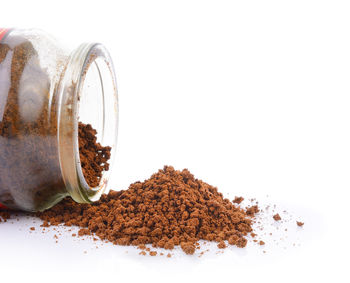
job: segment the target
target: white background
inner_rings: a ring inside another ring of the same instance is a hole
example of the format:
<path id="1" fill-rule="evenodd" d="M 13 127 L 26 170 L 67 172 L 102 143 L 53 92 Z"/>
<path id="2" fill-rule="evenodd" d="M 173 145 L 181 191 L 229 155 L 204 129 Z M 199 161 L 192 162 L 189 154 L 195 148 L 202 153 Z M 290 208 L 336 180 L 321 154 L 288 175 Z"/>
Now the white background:
<path id="1" fill-rule="evenodd" d="M 22 218 L 19 222 L 0 224 L 0 282 L 42 282 L 84 280 L 88 279 L 100 282 L 223 282 L 349 282 L 349 198 L 350 178 L 350 3 L 346 1 L 180 1 L 102 1 L 1 1 L 1 27 L 35 27 L 43 29 L 74 46 L 85 41 L 103 42 L 113 56 L 117 74 L 120 102 L 120 122 L 117 159 L 114 167 L 111 188 L 125 190 L 131 182 L 144 179 L 167 163 L 179 169 L 188 168 L 198 177 L 216 186 L 226 195 L 241 195 L 261 199 L 289 212 L 292 218 L 305 220 L 305 228 L 297 230 L 293 221 L 286 235 L 293 240 L 272 240 L 262 249 L 251 244 L 244 250 L 229 248 L 222 254 L 211 253 L 201 258 L 186 256 L 176 250 L 172 259 L 140 257 L 135 249 L 105 244 L 96 249 L 92 240 L 78 241 L 65 231 L 56 245 L 52 233 L 42 234 L 39 228 L 34 232 L 28 233 L 33 220 Z M 295 248 L 291 245 L 295 239 L 298 243 Z"/>

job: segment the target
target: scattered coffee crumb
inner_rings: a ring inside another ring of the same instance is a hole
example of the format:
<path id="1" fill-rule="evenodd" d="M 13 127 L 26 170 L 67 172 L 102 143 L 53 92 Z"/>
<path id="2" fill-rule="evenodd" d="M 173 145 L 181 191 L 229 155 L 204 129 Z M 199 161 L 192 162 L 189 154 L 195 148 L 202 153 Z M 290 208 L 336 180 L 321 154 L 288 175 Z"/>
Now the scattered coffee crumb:
<path id="1" fill-rule="evenodd" d="M 224 241 L 220 241 L 217 246 L 219 249 L 225 249 L 227 247 Z"/>
<path id="2" fill-rule="evenodd" d="M 32 231 L 35 231 L 35 227 L 30 227 L 31 232 Z"/>
<path id="3" fill-rule="evenodd" d="M 149 252 L 150 256 L 156 256 L 157 255 L 157 251 L 151 251 Z"/>
<path id="4" fill-rule="evenodd" d="M 80 229 L 78 232 L 78 234 L 79 236 L 90 235 L 91 233 L 89 229 L 83 228 L 84 229 Z"/>
<path id="5" fill-rule="evenodd" d="M 232 235 L 228 240 L 228 243 L 231 245 L 235 245 L 240 248 L 241 248 L 245 247 L 247 243 L 247 239 L 240 237 L 236 235 Z"/>
<path id="6" fill-rule="evenodd" d="M 76 237 L 76 234 L 74 233 L 73 232 L 72 237 Z"/>
<path id="7" fill-rule="evenodd" d="M 273 218 L 275 221 L 280 221 L 281 219 L 280 215 L 278 213 L 274 215 Z"/>
<path id="8" fill-rule="evenodd" d="M 253 216 L 260 211 L 259 210 L 259 209 L 257 205 L 255 205 L 253 206 L 248 208 L 247 206 L 246 210 L 246 214 L 249 216 Z"/>
<path id="9" fill-rule="evenodd" d="M 261 240 L 259 241 L 259 245 L 265 245 L 265 242 Z"/>
<path id="10" fill-rule="evenodd" d="M 234 198 L 233 203 L 239 204 L 245 199 L 242 197 L 235 196 L 235 200 Z"/>
<path id="11" fill-rule="evenodd" d="M 167 258 L 171 258 L 171 254 L 169 252 L 167 255 Z"/>
<path id="12" fill-rule="evenodd" d="M 195 250 L 195 247 L 193 243 L 187 242 L 182 242 L 181 245 L 182 250 L 187 254 L 190 255 L 194 254 Z"/>
<path id="13" fill-rule="evenodd" d="M 146 252 L 144 251 L 142 251 L 138 254 L 145 256 L 146 254 Z"/>
<path id="14" fill-rule="evenodd" d="M 301 227 L 305 224 L 303 222 L 297 221 L 296 224 L 297 222 L 297 226 Z"/>
<path id="15" fill-rule="evenodd" d="M 49 225 L 48 221 L 44 221 L 42 225 L 39 226 L 43 227 L 49 227 Z"/>

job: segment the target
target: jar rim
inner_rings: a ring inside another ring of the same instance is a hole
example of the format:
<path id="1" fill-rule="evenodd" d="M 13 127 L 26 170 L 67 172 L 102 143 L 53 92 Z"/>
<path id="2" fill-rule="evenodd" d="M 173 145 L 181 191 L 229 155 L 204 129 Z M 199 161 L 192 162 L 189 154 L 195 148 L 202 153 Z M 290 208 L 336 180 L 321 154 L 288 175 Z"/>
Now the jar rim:
<path id="1" fill-rule="evenodd" d="M 100 66 L 109 73 L 104 77 L 104 81 L 100 76 L 100 82 L 102 87 L 102 91 L 103 107 L 101 115 L 103 116 L 102 138 L 104 136 L 105 126 L 107 122 L 111 123 L 113 137 L 112 144 L 108 144 L 111 148 L 110 169 L 114 164 L 118 127 L 118 99 L 116 79 L 113 63 L 111 58 L 107 50 L 102 44 L 96 43 L 84 43 L 71 53 L 65 70 L 62 76 L 59 88 L 58 134 L 59 156 L 62 176 L 68 192 L 75 201 L 81 203 L 88 203 L 98 200 L 103 193 L 106 192 L 111 169 L 103 172 L 98 187 L 90 187 L 84 176 L 80 160 L 78 134 L 78 127 L 80 111 L 80 102 L 87 74 L 90 67 L 98 61 Z M 109 113 L 113 112 L 113 119 L 116 121 L 111 121 L 111 117 L 106 117 L 106 107 L 109 107 Z M 108 93 L 105 93 L 103 84 L 109 83 L 110 87 Z M 105 95 L 109 98 L 107 106 L 106 102 Z"/>

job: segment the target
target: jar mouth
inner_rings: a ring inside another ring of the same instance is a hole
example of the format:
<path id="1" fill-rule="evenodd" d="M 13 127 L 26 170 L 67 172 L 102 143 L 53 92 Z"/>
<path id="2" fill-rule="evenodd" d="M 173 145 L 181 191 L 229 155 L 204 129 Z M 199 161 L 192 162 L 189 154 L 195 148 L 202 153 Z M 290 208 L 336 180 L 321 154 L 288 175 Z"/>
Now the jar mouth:
<path id="1" fill-rule="evenodd" d="M 71 55 L 61 81 L 59 89 L 60 103 L 58 133 L 59 152 L 62 175 L 64 181 L 68 192 L 75 201 L 81 203 L 92 202 L 98 200 L 102 193 L 106 192 L 111 169 L 103 171 L 98 186 L 92 187 L 89 185 L 84 175 L 80 158 L 78 133 L 79 131 L 79 122 L 90 124 L 93 128 L 97 130 L 97 142 L 105 146 L 111 146 L 111 155 L 109 160 L 110 168 L 112 168 L 114 163 L 117 139 L 118 117 L 118 101 L 116 79 L 113 64 L 109 54 L 103 45 L 95 43 L 87 43 L 79 46 Z"/>

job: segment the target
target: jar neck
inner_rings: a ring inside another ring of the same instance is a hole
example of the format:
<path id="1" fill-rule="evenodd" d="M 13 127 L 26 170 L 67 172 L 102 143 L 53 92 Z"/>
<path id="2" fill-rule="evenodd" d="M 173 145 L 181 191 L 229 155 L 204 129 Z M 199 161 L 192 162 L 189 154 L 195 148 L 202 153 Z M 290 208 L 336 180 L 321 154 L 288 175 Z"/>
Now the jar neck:
<path id="1" fill-rule="evenodd" d="M 87 43 L 81 45 L 71 53 L 58 85 L 57 95 L 58 99 L 58 137 L 59 159 L 62 176 L 64 182 L 68 193 L 76 202 L 83 203 L 87 203 L 95 201 L 99 199 L 102 193 L 106 191 L 110 170 L 103 173 L 98 187 L 90 187 L 85 179 L 80 162 L 78 134 L 78 127 L 79 121 L 86 122 L 80 119 L 89 119 L 93 117 L 97 120 L 96 127 L 102 143 L 108 142 L 112 148 L 111 152 L 110 167 L 112 168 L 115 153 L 117 133 L 118 111 L 118 101 L 115 74 L 112 62 L 108 52 L 101 44 L 91 43 Z M 110 131 L 109 138 L 105 139 L 106 134 L 106 130 Z M 96 88 L 95 92 L 91 92 L 91 84 Z M 92 109 L 85 109 L 91 107 L 95 107 Z"/>

